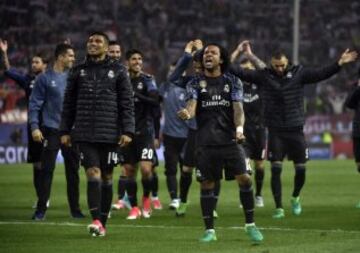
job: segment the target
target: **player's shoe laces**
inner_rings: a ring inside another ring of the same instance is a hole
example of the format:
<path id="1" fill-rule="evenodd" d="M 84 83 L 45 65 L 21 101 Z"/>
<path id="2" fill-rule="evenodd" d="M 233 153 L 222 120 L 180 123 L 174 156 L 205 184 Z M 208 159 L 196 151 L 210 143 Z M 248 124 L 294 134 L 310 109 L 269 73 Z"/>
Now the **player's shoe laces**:
<path id="1" fill-rule="evenodd" d="M 285 217 L 284 209 L 281 208 L 277 208 L 272 216 L 274 219 L 281 219 Z"/>
<path id="2" fill-rule="evenodd" d="M 255 206 L 258 207 L 264 207 L 264 203 L 263 198 L 262 196 L 255 196 Z"/>
<path id="3" fill-rule="evenodd" d="M 245 231 L 246 233 L 254 244 L 257 244 L 263 241 L 263 236 L 262 234 L 255 225 L 256 224 L 246 224 L 245 227 Z"/>
<path id="4" fill-rule="evenodd" d="M 302 210 L 300 202 L 300 197 L 292 197 L 291 201 L 292 213 L 297 216 L 301 214 Z"/>
<path id="5" fill-rule="evenodd" d="M 151 201 L 149 197 L 143 197 L 142 204 L 142 214 L 144 218 L 150 218 L 152 210 L 151 209 Z"/>
<path id="6" fill-rule="evenodd" d="M 151 201 L 152 203 L 153 208 L 156 210 L 162 210 L 163 208 L 161 203 L 158 197 L 152 197 Z"/>
<path id="7" fill-rule="evenodd" d="M 355 207 L 359 209 L 360 209 L 360 202 L 358 202 Z"/>
<path id="8" fill-rule="evenodd" d="M 213 210 L 213 218 L 217 219 L 219 217 L 217 211 L 215 210 Z"/>
<path id="9" fill-rule="evenodd" d="M 32 220 L 39 221 L 43 221 L 45 218 L 45 213 L 40 211 L 36 210 L 33 215 L 32 218 Z"/>
<path id="10" fill-rule="evenodd" d="M 200 242 L 206 242 L 217 241 L 217 239 L 216 234 L 214 229 L 208 229 L 210 230 L 206 230 L 203 236 L 200 238 Z"/>
<path id="11" fill-rule="evenodd" d="M 179 207 L 180 203 L 180 200 L 178 199 L 172 199 L 171 203 L 169 205 L 169 209 L 174 210 L 175 210 Z"/>
<path id="12" fill-rule="evenodd" d="M 139 208 L 137 207 L 133 207 L 130 211 L 128 217 L 127 215 L 127 220 L 133 220 L 137 219 L 141 217 L 141 212 Z"/>
<path id="13" fill-rule="evenodd" d="M 95 219 L 91 224 L 87 226 L 87 227 L 89 234 L 95 237 L 96 236 L 105 236 L 106 232 L 106 231 L 99 219 Z"/>
<path id="14" fill-rule="evenodd" d="M 176 216 L 183 216 L 185 215 L 188 203 L 186 203 L 180 202 L 180 203 L 177 209 L 176 210 Z"/>

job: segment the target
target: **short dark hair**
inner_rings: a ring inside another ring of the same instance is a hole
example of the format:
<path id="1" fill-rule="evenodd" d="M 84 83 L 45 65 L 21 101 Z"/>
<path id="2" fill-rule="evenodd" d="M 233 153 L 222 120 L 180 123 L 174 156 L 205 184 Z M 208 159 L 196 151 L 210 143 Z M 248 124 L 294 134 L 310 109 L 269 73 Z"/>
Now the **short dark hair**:
<path id="1" fill-rule="evenodd" d="M 42 52 L 39 52 L 35 53 L 32 57 L 32 58 L 37 57 L 41 59 L 44 64 L 48 64 L 50 61 L 49 57 L 47 57 L 49 56 L 45 54 L 47 53 Z"/>
<path id="2" fill-rule="evenodd" d="M 286 57 L 287 59 L 287 55 L 282 51 L 278 51 L 280 50 L 276 51 L 273 53 L 272 54 L 271 58 L 273 58 L 279 60 L 283 57 Z"/>
<path id="3" fill-rule="evenodd" d="M 226 72 L 230 64 L 230 58 L 228 52 L 224 47 L 217 43 L 208 43 L 201 52 L 201 63 L 202 61 L 205 49 L 210 46 L 215 46 L 219 48 L 220 54 L 220 60 L 221 58 L 223 62 L 220 64 L 222 73 Z"/>
<path id="4" fill-rule="evenodd" d="M 141 55 L 143 58 L 143 54 L 140 50 L 136 49 L 131 49 L 127 51 L 126 50 L 125 56 L 128 61 L 132 56 L 132 55 L 137 54 Z"/>
<path id="5" fill-rule="evenodd" d="M 88 37 L 89 38 L 92 36 L 96 35 L 101 36 L 104 38 L 105 42 L 109 45 L 109 42 L 110 40 L 107 34 L 103 32 L 99 31 L 93 31 L 95 32 L 91 32 Z"/>
<path id="6" fill-rule="evenodd" d="M 119 41 L 112 40 L 110 41 L 109 42 L 109 46 L 117 45 L 121 47 L 121 43 L 117 42 Z"/>
<path id="7" fill-rule="evenodd" d="M 71 45 L 63 43 L 61 43 L 57 45 L 55 49 L 55 59 L 56 59 L 61 55 L 63 55 L 67 53 L 67 50 L 71 49 L 74 50 L 74 49 Z"/>

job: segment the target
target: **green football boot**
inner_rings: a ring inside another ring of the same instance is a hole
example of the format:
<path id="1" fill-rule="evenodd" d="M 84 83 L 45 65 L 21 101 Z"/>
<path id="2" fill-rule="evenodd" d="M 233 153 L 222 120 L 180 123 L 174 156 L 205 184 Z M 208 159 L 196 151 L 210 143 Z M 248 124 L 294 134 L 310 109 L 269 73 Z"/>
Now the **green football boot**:
<path id="1" fill-rule="evenodd" d="M 217 236 L 216 238 L 215 230 L 211 229 L 210 230 L 206 230 L 204 234 L 200 239 L 200 242 L 206 242 L 217 241 Z"/>
<path id="2" fill-rule="evenodd" d="M 245 231 L 247 235 L 248 235 L 251 241 L 255 244 L 259 244 L 264 238 L 262 234 L 255 225 L 256 224 L 253 224 L 249 225 L 245 225 Z"/>
<path id="3" fill-rule="evenodd" d="M 272 216 L 274 219 L 281 219 L 285 217 L 284 209 L 281 208 L 277 208 Z"/>
<path id="4" fill-rule="evenodd" d="M 179 206 L 176 210 L 176 216 L 184 216 L 186 212 L 187 206 L 189 204 L 181 202 L 180 202 Z"/>
<path id="5" fill-rule="evenodd" d="M 301 214 L 302 210 L 300 201 L 300 197 L 292 197 L 291 201 L 292 213 L 297 216 L 299 216 Z"/>
<path id="6" fill-rule="evenodd" d="M 358 202 L 355 207 L 358 209 L 360 209 L 360 202 Z"/>

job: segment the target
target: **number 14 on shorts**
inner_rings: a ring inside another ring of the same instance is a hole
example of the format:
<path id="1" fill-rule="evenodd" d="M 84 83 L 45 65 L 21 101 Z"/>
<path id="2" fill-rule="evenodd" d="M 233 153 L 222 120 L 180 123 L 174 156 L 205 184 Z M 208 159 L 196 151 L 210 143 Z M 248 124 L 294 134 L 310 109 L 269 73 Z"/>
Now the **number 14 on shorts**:
<path id="1" fill-rule="evenodd" d="M 108 164 L 118 164 L 119 161 L 119 157 L 117 152 L 109 152 L 108 155 Z"/>

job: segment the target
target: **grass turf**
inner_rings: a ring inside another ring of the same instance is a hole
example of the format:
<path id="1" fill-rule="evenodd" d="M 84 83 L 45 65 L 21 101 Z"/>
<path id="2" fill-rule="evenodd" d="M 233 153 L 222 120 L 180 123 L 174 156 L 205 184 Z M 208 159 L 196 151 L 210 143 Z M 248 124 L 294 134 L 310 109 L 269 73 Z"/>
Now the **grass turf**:
<path id="1" fill-rule="evenodd" d="M 86 183 L 83 170 L 81 170 L 81 206 L 87 217 L 81 221 L 70 218 L 66 199 L 65 175 L 62 165 L 58 165 L 55 171 L 50 207 L 44 222 L 32 222 L 30 218 L 33 212 L 31 207 L 35 200 L 34 190 L 32 184 L 32 170 L 30 165 L 1 165 L 0 190 L 0 238 L 1 252 L 127 252 L 165 253 L 176 252 L 207 252 L 257 252 L 261 253 L 306 252 L 360 252 L 360 210 L 355 208 L 355 204 L 360 200 L 360 175 L 356 172 L 354 162 L 347 160 L 343 161 L 309 161 L 308 166 L 307 180 L 301 196 L 302 198 L 303 214 L 298 217 L 292 216 L 290 208 L 290 199 L 292 190 L 294 173 L 291 163 L 285 163 L 282 176 L 283 186 L 283 199 L 286 217 L 282 220 L 275 220 L 271 218 L 274 206 L 270 190 L 270 181 L 269 164 L 266 164 L 266 171 L 264 189 L 265 208 L 256 208 L 256 223 L 262 230 L 266 240 L 259 246 L 252 246 L 243 230 L 244 215 L 239 207 L 238 188 L 234 182 L 223 182 L 218 207 L 219 218 L 215 223 L 218 241 L 206 245 L 197 241 L 204 231 L 200 212 L 198 183 L 193 182 L 189 198 L 190 203 L 186 217 L 176 218 L 174 212 L 166 208 L 169 202 L 162 167 L 158 168 L 160 183 L 160 196 L 165 210 L 154 211 L 152 218 L 132 221 L 125 220 L 127 212 L 123 210 L 112 212 L 112 217 L 108 222 L 107 236 L 103 238 L 91 238 L 86 231 L 86 225 L 91 222 L 86 203 Z M 119 168 L 114 172 L 114 192 L 116 192 L 117 179 Z"/>

